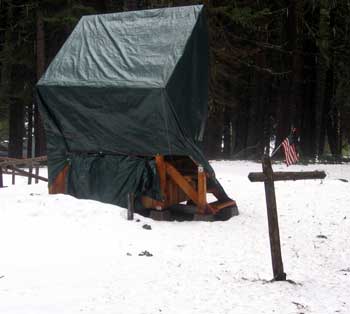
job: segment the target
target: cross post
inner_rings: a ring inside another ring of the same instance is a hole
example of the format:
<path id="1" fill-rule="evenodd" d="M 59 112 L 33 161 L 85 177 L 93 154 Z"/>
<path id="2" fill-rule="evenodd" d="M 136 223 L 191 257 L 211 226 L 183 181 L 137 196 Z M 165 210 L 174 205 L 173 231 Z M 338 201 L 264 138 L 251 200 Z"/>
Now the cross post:
<path id="1" fill-rule="evenodd" d="M 262 159 L 262 168 L 263 172 L 255 172 L 249 173 L 248 177 L 251 182 L 264 182 L 266 202 L 269 234 L 271 255 L 274 281 L 282 281 L 286 280 L 286 274 L 284 271 L 281 250 L 278 217 L 277 206 L 275 192 L 274 181 L 289 180 L 320 179 L 324 179 L 326 175 L 324 171 L 294 172 L 273 172 L 269 155 L 265 154 Z"/>

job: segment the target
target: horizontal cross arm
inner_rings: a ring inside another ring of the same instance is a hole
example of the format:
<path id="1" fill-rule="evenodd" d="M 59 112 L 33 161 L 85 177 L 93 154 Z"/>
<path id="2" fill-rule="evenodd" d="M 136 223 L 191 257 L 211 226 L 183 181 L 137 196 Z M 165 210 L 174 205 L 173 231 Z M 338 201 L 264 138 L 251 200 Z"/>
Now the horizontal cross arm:
<path id="1" fill-rule="evenodd" d="M 273 175 L 273 180 L 276 181 L 300 180 L 315 179 L 323 179 L 326 177 L 326 173 L 323 171 L 306 171 L 304 172 L 274 172 Z M 262 182 L 266 180 L 267 180 L 267 178 L 264 173 L 260 172 L 253 172 L 249 173 L 248 178 L 251 182 Z"/>

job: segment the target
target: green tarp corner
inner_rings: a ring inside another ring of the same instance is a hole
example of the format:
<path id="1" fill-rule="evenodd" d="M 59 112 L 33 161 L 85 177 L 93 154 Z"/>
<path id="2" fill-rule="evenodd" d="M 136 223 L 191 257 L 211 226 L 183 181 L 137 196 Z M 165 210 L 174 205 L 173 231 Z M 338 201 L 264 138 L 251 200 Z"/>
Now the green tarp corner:
<path id="1" fill-rule="evenodd" d="M 50 184 L 66 164 L 71 163 L 67 185 L 67 192 L 78 197 L 94 199 L 124 206 L 127 193 L 147 194 L 159 199 L 159 189 L 152 155 L 178 155 L 189 156 L 199 164 L 203 165 L 209 172 L 214 173 L 197 145 L 201 140 L 207 116 L 208 67 L 208 41 L 206 19 L 203 6 L 191 6 L 88 16 L 81 19 L 37 85 L 37 96 L 46 131 L 49 175 Z"/>

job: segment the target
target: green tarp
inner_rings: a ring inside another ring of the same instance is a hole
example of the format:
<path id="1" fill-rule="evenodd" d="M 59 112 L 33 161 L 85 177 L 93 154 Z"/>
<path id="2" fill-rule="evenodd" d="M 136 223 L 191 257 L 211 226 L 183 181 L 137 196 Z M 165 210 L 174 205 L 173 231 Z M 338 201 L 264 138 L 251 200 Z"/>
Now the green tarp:
<path id="1" fill-rule="evenodd" d="M 201 141 L 207 115 L 208 63 L 208 43 L 206 19 L 202 5 L 100 15 L 86 16 L 81 19 L 37 85 L 37 95 L 46 130 L 49 176 L 50 183 L 69 161 L 70 167 L 67 184 L 67 192 L 80 198 L 90 198 L 125 206 L 126 194 L 132 191 L 160 198 L 154 161 L 151 157 L 158 154 L 190 156 L 195 162 L 203 165 L 209 172 L 214 173 L 197 145 Z"/>

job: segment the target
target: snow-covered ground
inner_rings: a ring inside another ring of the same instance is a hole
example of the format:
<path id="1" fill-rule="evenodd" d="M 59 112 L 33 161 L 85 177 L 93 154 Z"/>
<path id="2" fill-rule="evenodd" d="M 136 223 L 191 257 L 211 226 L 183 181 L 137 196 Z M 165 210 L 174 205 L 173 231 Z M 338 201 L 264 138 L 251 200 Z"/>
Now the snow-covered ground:
<path id="1" fill-rule="evenodd" d="M 263 183 L 249 183 L 246 175 L 252 171 L 260 171 L 260 164 L 248 162 L 214 161 L 213 165 L 220 180 L 226 190 L 238 203 L 240 215 L 226 222 L 158 222 L 139 216 L 133 221 L 126 221 L 126 210 L 115 206 L 61 195 L 48 195 L 45 183 L 27 186 L 24 179 L 17 178 L 18 184 L 11 186 L 9 177 L 4 178 L 9 187 L 0 190 L 0 314 L 102 313 L 144 314 L 169 313 L 180 314 L 263 313 L 350 313 L 350 182 L 344 182 L 338 179 L 350 180 L 350 165 L 291 166 L 288 170 L 306 170 L 323 169 L 328 175 L 325 180 L 318 180 L 276 183 L 276 189 L 284 266 L 287 277 L 295 282 L 269 282 L 272 274 Z M 274 170 L 287 170 L 283 164 L 274 165 Z M 154 256 L 139 256 L 145 249 Z M 143 226 L 148 223 L 153 229 L 147 231 Z"/>

